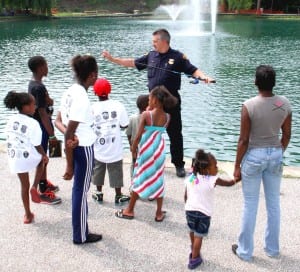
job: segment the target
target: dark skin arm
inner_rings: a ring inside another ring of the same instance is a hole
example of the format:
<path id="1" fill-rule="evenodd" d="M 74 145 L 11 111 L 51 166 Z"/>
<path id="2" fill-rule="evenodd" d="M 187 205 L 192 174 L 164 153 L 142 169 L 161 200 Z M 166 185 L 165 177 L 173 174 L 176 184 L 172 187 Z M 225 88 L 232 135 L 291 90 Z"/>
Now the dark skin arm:
<path id="1" fill-rule="evenodd" d="M 236 184 L 236 181 L 232 179 L 230 180 L 225 180 L 221 178 L 217 178 L 216 183 L 216 185 L 223 186 L 232 186 Z"/>
<path id="2" fill-rule="evenodd" d="M 130 146 L 132 154 L 132 157 L 135 158 L 137 157 L 137 153 L 138 145 L 140 141 L 142 135 L 144 131 L 145 125 L 147 125 L 146 120 L 146 112 L 142 113 L 136 137 L 135 138 L 133 141 L 132 145 Z"/>
<path id="3" fill-rule="evenodd" d="M 132 144 L 132 139 L 131 141 L 132 136 L 131 135 L 127 135 L 127 137 L 130 147 Z"/>
<path id="4" fill-rule="evenodd" d="M 292 114 L 289 114 L 283 123 L 281 127 L 282 133 L 281 143 L 282 145 L 283 150 L 285 151 L 289 143 L 291 136 L 291 128 L 292 118 Z"/>
<path id="5" fill-rule="evenodd" d="M 73 149 L 72 144 L 74 141 L 75 136 L 75 132 L 80 122 L 70 121 L 69 122 L 65 132 L 65 148 L 66 158 L 67 164 L 65 173 L 62 177 L 66 180 L 71 180 L 74 174 L 73 159 Z"/>
<path id="6" fill-rule="evenodd" d="M 244 105 L 242 108 L 241 116 L 240 129 L 240 134 L 238 142 L 237 151 L 234 169 L 234 179 L 238 181 L 241 180 L 241 163 L 244 156 L 248 148 L 249 140 L 250 135 L 251 123 L 248 111 Z"/>
<path id="7" fill-rule="evenodd" d="M 40 145 L 39 146 L 35 146 L 35 147 L 37 150 L 42 156 L 42 162 L 45 164 L 43 165 L 47 165 L 49 161 L 49 159 L 47 155 L 44 151 L 43 147 Z"/>
<path id="8" fill-rule="evenodd" d="M 49 136 L 55 136 L 54 134 L 54 130 L 52 126 L 51 125 L 48 113 L 47 113 L 45 108 L 39 108 L 38 110 L 40 118 L 41 118 L 41 121 L 47 132 Z"/>
<path id="9" fill-rule="evenodd" d="M 216 185 L 223 186 L 232 186 L 236 184 L 236 181 L 232 179 L 233 180 L 225 180 L 221 178 L 217 178 L 216 183 Z M 187 189 L 185 188 L 184 198 L 184 202 L 188 201 L 187 200 Z"/>
<path id="10" fill-rule="evenodd" d="M 62 121 L 61 112 L 59 111 L 58 110 L 55 121 L 54 123 L 56 128 L 63 134 L 65 134 L 66 128 L 63 124 Z"/>
<path id="11" fill-rule="evenodd" d="M 65 134 L 66 130 L 66 127 L 62 122 L 61 112 L 59 111 L 58 111 L 56 116 L 55 123 L 54 121 L 55 126 L 61 133 Z M 79 141 L 77 137 L 78 136 L 74 136 L 74 138 L 72 142 L 68 141 L 69 145 L 69 147 L 74 148 L 77 146 L 78 146 Z"/>

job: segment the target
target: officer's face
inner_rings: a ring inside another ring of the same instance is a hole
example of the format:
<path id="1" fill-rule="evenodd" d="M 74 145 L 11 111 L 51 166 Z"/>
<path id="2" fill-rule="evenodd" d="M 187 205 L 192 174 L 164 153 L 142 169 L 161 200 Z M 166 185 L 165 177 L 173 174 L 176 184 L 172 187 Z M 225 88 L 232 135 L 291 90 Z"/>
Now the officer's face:
<path id="1" fill-rule="evenodd" d="M 164 41 L 162 40 L 161 39 L 159 35 L 154 35 L 152 38 L 152 42 L 153 46 L 156 51 L 161 52 L 159 51 L 163 48 L 164 44 Z"/>

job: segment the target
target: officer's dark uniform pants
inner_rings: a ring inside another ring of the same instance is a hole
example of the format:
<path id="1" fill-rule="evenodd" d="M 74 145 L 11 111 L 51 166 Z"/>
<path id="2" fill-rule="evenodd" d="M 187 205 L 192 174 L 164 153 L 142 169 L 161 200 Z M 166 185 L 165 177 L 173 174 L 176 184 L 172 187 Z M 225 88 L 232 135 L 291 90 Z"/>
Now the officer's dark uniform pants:
<path id="1" fill-rule="evenodd" d="M 184 166 L 183 155 L 183 145 L 182 126 L 181 115 L 181 111 L 180 102 L 176 107 L 167 111 L 171 114 L 171 119 L 169 124 L 167 128 L 167 132 L 169 137 L 170 142 L 170 146 L 171 160 L 175 167 L 182 167 Z"/>

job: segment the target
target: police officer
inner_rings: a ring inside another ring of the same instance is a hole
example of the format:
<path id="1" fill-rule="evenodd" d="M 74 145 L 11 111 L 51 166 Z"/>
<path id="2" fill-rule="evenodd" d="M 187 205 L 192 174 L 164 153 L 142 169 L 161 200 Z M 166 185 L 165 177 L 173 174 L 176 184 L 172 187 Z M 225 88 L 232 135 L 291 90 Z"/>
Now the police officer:
<path id="1" fill-rule="evenodd" d="M 196 67 L 190 63 L 184 54 L 170 47 L 170 33 L 165 29 L 159 29 L 152 33 L 152 42 L 154 49 L 147 54 L 139 58 L 122 58 L 114 57 L 107 51 L 102 51 L 102 56 L 113 63 L 127 67 L 135 67 L 139 70 L 147 69 L 148 85 L 149 90 L 150 90 L 159 85 L 164 85 L 176 98 L 177 96 L 179 102 L 176 107 L 169 111 L 171 115 L 171 120 L 167 130 L 170 141 L 170 150 L 172 162 L 176 168 L 176 173 L 178 177 L 184 177 L 185 173 L 183 157 L 184 157 L 183 150 L 182 124 L 181 117 L 181 102 L 179 92 L 181 84 L 181 72 L 193 76 L 193 77 L 202 79 L 205 83 L 213 82 L 214 80 L 206 75 Z"/>

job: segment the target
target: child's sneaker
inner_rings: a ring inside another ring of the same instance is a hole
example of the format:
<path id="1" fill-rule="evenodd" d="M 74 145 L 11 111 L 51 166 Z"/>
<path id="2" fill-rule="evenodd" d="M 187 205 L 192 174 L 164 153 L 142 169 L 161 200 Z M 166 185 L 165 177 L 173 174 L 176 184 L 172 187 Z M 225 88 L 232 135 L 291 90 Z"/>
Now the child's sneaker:
<path id="1" fill-rule="evenodd" d="M 53 192 L 58 192 L 59 190 L 59 186 L 57 186 L 53 184 L 48 180 L 47 181 L 47 189 L 45 190 L 49 190 Z"/>
<path id="2" fill-rule="evenodd" d="M 203 261 L 201 257 L 198 257 L 194 259 L 190 258 L 189 261 L 188 268 L 190 269 L 194 269 L 198 267 Z"/>
<path id="3" fill-rule="evenodd" d="M 92 198 L 98 202 L 101 203 L 103 202 L 103 193 L 99 191 L 95 191 L 92 195 Z"/>
<path id="4" fill-rule="evenodd" d="M 47 191 L 45 192 L 40 194 L 40 203 L 43 204 L 53 205 L 61 203 L 61 198 L 55 196 L 55 194 L 51 191 Z"/>
<path id="5" fill-rule="evenodd" d="M 119 204 L 118 205 L 125 203 L 123 202 L 128 202 L 130 200 L 130 196 L 128 196 L 121 194 L 123 195 L 116 195 L 115 198 L 115 204 Z"/>
<path id="6" fill-rule="evenodd" d="M 57 192 L 59 191 L 59 187 L 54 185 L 55 184 L 53 184 L 48 180 L 47 179 L 44 183 L 43 181 L 39 183 L 39 190 L 42 194 L 43 193 L 47 191 Z"/>

